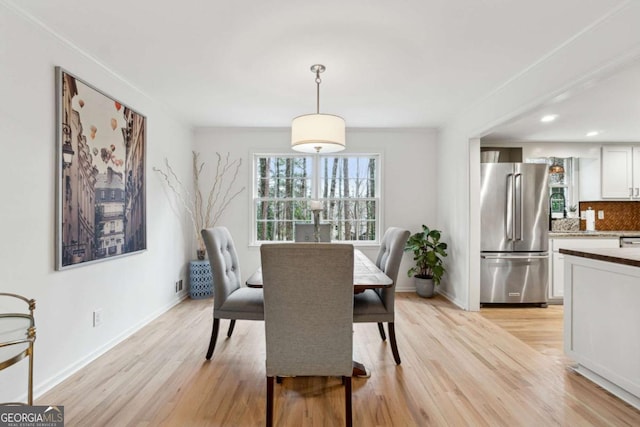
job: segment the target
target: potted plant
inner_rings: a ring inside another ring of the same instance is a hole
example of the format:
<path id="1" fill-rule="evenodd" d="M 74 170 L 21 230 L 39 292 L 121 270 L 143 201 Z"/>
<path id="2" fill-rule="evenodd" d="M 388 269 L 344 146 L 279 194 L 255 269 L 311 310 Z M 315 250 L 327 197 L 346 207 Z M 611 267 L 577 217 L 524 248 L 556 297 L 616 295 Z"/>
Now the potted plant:
<path id="1" fill-rule="evenodd" d="M 567 218 L 578 218 L 577 205 L 572 205 L 568 207 Z"/>
<path id="2" fill-rule="evenodd" d="M 414 234 L 409 238 L 405 247 L 405 251 L 411 251 L 414 255 L 415 266 L 408 270 L 408 277 L 413 276 L 415 281 L 417 294 L 423 297 L 429 297 L 433 296 L 434 290 L 434 286 L 439 284 L 445 271 L 443 264 L 443 258 L 447 256 L 446 250 L 448 245 L 444 242 L 440 242 L 441 232 L 435 229 L 431 230 L 426 225 L 422 225 L 422 231 Z"/>

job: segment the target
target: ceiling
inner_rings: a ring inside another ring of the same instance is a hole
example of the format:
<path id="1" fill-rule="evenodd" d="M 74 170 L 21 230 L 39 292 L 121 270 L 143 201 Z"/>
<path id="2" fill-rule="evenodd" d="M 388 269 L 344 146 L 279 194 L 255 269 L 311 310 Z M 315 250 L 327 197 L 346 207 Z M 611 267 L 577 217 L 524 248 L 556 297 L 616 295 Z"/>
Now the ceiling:
<path id="1" fill-rule="evenodd" d="M 515 76 L 596 23 L 626 0 L 399 0 L 326 0 L 321 2 L 238 0 L 183 0 L 177 3 L 152 0 L 112 0 L 105 2 L 78 0 L 0 0 L 5 5 L 44 27 L 88 55 L 193 126 L 288 127 L 293 117 L 315 111 L 315 82 L 309 66 L 320 62 L 328 68 L 322 76 L 320 112 L 342 115 L 350 127 L 439 127 L 471 104 L 478 102 Z M 499 131 L 498 137 L 518 130 L 516 123 Z M 79 76 L 91 82 L 91 76 Z"/>
<path id="2" fill-rule="evenodd" d="M 637 60 L 603 76 L 581 83 L 510 122 L 500 125 L 482 138 L 482 142 L 501 141 L 573 142 L 640 142 L 640 61 Z M 552 122 L 540 122 L 544 116 L 557 116 Z M 598 133 L 586 135 L 594 132 Z"/>

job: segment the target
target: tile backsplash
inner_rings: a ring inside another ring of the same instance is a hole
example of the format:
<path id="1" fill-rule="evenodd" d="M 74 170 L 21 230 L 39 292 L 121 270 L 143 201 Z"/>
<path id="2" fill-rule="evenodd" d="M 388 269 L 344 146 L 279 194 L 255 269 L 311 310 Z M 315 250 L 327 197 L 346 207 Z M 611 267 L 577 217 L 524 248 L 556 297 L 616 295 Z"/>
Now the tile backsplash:
<path id="1" fill-rule="evenodd" d="M 640 201 L 581 201 L 579 204 L 579 212 L 586 211 L 590 206 L 595 212 L 595 229 L 598 231 L 615 231 L 640 230 Z M 586 220 L 580 220 L 580 230 L 586 230 Z M 599 219 L 599 211 L 603 211 L 604 219 Z"/>

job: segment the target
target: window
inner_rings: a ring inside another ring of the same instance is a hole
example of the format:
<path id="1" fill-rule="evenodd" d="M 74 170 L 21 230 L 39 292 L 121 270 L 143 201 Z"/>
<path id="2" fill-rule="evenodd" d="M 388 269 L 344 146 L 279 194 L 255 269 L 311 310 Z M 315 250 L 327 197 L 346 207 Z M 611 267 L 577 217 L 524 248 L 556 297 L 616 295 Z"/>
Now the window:
<path id="1" fill-rule="evenodd" d="M 548 183 L 549 187 L 549 197 L 551 213 L 551 218 L 564 218 L 566 214 L 569 217 L 576 215 L 572 209 L 577 209 L 579 200 L 578 194 L 579 184 L 578 162 L 576 158 L 566 158 L 551 157 L 547 158 L 539 158 L 527 159 L 527 163 L 541 163 L 546 164 L 550 167 Z M 552 165 L 560 167 L 556 169 L 551 169 Z"/>
<path id="2" fill-rule="evenodd" d="M 253 204 L 253 241 L 293 241 L 295 222 L 313 223 L 312 213 L 309 206 L 310 199 L 323 201 L 324 210 L 321 214 L 321 222 L 329 222 L 333 225 L 332 240 L 336 241 L 363 242 L 376 242 L 378 238 L 380 199 L 380 156 L 376 154 L 322 155 L 316 156 L 294 155 L 269 155 L 255 154 L 254 159 Z"/>

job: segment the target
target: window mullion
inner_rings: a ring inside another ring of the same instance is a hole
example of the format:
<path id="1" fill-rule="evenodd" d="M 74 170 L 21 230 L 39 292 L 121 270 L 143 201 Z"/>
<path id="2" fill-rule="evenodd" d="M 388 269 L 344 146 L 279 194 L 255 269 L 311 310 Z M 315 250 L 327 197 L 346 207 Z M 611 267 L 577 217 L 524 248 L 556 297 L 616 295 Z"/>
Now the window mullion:
<path id="1" fill-rule="evenodd" d="M 329 212 L 325 211 L 328 220 L 333 221 L 337 234 L 334 238 L 347 241 L 375 241 L 379 240 L 380 198 L 380 157 L 375 155 L 325 155 L 313 154 L 304 156 L 285 155 L 265 156 L 267 162 L 277 169 L 279 159 L 297 157 L 304 160 L 303 166 L 293 164 L 288 176 L 279 176 L 285 180 L 293 180 L 291 189 L 279 192 L 274 185 L 288 187 L 277 180 L 271 182 L 272 176 L 265 190 L 260 192 L 261 179 L 260 175 L 264 172 L 269 178 L 268 170 L 264 171 L 258 167 L 259 156 L 255 156 L 254 168 L 258 179 L 254 179 L 253 222 L 254 234 L 258 242 L 262 236 L 270 240 L 292 240 L 291 229 L 289 223 L 299 221 L 309 221 L 308 198 L 324 201 Z M 343 169 L 339 168 L 339 173 L 335 178 L 338 191 L 332 198 L 330 192 L 325 195 L 323 183 L 328 186 L 327 181 L 333 178 L 329 166 L 333 157 L 340 158 L 341 162 L 350 161 L 348 176 L 342 176 Z M 344 229 L 346 220 L 344 209 L 350 209 L 349 222 L 347 229 L 349 236 L 343 236 L 339 231 Z M 341 195 L 344 185 L 349 185 L 349 198 Z M 336 204 L 336 212 L 330 208 L 332 202 Z M 285 233 L 277 231 L 281 227 L 287 227 Z"/>

